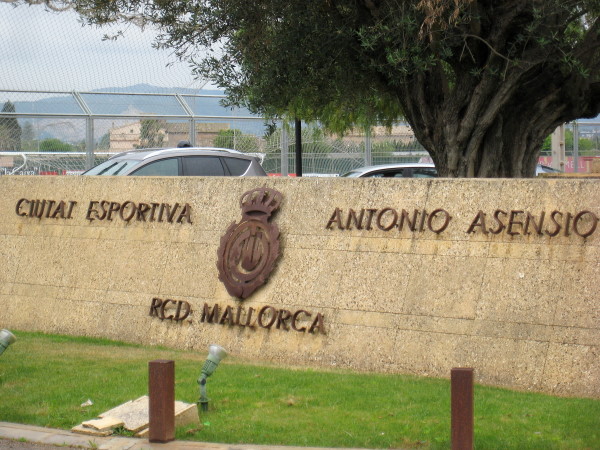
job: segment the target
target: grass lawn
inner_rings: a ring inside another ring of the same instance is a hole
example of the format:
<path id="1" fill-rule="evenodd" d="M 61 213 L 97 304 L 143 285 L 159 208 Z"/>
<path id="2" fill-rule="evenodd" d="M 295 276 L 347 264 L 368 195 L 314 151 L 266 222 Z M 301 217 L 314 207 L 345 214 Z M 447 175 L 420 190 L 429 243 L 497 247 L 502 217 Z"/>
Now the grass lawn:
<path id="1" fill-rule="evenodd" d="M 200 425 L 177 428 L 177 438 L 210 442 L 333 447 L 399 448 L 450 448 L 450 389 L 448 380 L 399 375 L 370 374 L 335 371 L 281 368 L 268 365 L 254 365 L 228 356 L 219 366 L 206 385 L 211 399 L 209 412 L 202 414 Z M 0 421 L 12 422 L 68 429 L 124 402 L 147 394 L 148 362 L 155 359 L 175 360 L 177 400 L 194 403 L 199 395 L 197 380 L 207 353 L 126 344 L 107 340 L 49 335 L 11 330 L 18 338 L 0 357 Z M 600 449 L 600 400 L 557 397 L 475 385 L 475 448 L 482 449 Z M 92 407 L 79 406 L 88 399 L 93 401 Z"/>

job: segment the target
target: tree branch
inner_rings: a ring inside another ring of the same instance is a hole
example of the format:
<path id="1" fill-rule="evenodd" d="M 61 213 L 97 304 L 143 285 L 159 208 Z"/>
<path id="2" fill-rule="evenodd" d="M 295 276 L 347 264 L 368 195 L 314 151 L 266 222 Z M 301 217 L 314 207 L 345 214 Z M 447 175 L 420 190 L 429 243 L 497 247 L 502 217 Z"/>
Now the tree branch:
<path id="1" fill-rule="evenodd" d="M 463 34 L 462 37 L 464 38 L 468 38 L 468 37 L 476 39 L 480 41 L 486 45 L 490 50 L 491 52 L 510 63 L 514 63 L 514 61 L 505 56 L 500 53 L 488 42 L 484 39 L 479 36 L 471 34 Z"/>

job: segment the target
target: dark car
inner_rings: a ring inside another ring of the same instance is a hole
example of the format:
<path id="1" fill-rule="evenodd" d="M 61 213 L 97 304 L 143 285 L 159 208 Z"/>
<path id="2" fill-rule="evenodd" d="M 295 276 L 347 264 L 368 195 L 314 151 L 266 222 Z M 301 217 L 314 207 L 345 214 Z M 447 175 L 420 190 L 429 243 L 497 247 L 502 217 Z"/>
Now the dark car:
<path id="1" fill-rule="evenodd" d="M 189 147 L 179 148 L 134 150 L 117 154 L 104 162 L 83 173 L 83 175 L 115 175 L 138 176 L 267 176 L 256 157 L 233 150 L 217 148 Z"/>

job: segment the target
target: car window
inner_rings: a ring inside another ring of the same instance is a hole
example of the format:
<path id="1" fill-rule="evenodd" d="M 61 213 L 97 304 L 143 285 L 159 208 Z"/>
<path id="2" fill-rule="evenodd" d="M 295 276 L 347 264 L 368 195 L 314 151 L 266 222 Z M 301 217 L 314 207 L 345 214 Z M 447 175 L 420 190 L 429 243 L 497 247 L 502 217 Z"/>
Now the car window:
<path id="1" fill-rule="evenodd" d="M 231 175 L 236 176 L 240 176 L 244 174 L 247 170 L 249 166 L 251 161 L 239 158 L 223 158 L 223 160 L 227 166 Z"/>
<path id="2" fill-rule="evenodd" d="M 86 175 L 120 175 L 142 161 L 139 160 L 108 160 L 100 164 L 83 173 Z"/>
<path id="3" fill-rule="evenodd" d="M 371 177 L 378 178 L 382 177 L 389 178 L 400 178 L 404 177 L 404 169 L 392 170 L 387 169 L 387 170 L 375 172 L 372 172 L 364 175 L 364 177 Z"/>
<path id="4" fill-rule="evenodd" d="M 435 168 L 413 168 L 412 171 L 412 177 L 423 178 L 437 177 L 437 172 Z"/>
<path id="5" fill-rule="evenodd" d="M 168 158 L 155 161 L 149 163 L 141 167 L 134 172 L 129 175 L 138 176 L 179 176 L 179 163 L 178 158 Z"/>
<path id="6" fill-rule="evenodd" d="M 214 156 L 189 156 L 183 158 L 183 176 L 222 176 L 226 174 L 222 163 L 220 157 Z"/>

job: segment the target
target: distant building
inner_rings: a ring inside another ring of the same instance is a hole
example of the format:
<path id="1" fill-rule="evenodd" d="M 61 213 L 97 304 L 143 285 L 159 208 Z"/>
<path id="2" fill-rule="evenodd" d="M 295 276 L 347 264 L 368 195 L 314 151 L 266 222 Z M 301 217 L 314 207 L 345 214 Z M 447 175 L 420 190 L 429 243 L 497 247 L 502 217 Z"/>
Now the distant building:
<path id="1" fill-rule="evenodd" d="M 116 152 L 120 152 L 132 149 L 139 145 L 140 145 L 141 125 L 140 121 L 114 128 L 109 129 L 109 151 Z"/>
<path id="2" fill-rule="evenodd" d="M 109 152 L 121 152 L 136 148 L 142 145 L 141 133 L 142 125 L 142 121 L 135 122 L 112 128 L 109 131 L 109 137 L 110 141 L 109 148 Z M 159 121 L 158 126 L 156 128 L 157 140 L 162 141 L 161 147 L 176 147 L 179 142 L 183 140 L 190 140 L 189 131 L 191 126 L 187 123 L 170 123 L 163 121 Z M 196 123 L 196 146 L 213 146 L 214 141 L 220 131 L 226 130 L 230 128 L 229 123 Z"/>
<path id="3" fill-rule="evenodd" d="M 218 136 L 219 132 L 230 129 L 230 123 L 195 123 L 196 133 L 196 146 L 205 146 L 209 147 L 214 145 L 214 139 Z M 182 140 L 190 140 L 189 135 L 189 131 L 190 127 L 188 123 L 167 123 L 165 128 L 166 134 L 166 146 L 175 147 Z"/>

